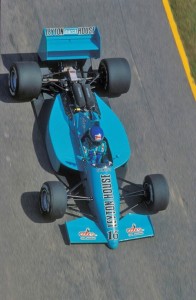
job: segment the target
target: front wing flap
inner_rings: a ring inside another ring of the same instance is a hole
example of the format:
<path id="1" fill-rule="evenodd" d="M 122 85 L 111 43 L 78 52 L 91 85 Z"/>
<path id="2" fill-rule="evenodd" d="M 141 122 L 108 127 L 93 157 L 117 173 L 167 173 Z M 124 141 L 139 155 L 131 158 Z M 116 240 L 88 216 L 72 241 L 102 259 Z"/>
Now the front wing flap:
<path id="1" fill-rule="evenodd" d="M 120 220 L 119 225 L 119 242 L 124 241 L 149 237 L 153 237 L 154 236 L 154 232 L 149 216 L 136 214 L 130 214 L 132 213 L 128 214 Z"/>
<path id="2" fill-rule="evenodd" d="M 107 243 L 107 240 L 104 235 L 101 231 L 96 223 L 88 218 L 84 217 L 79 218 L 65 223 L 70 243 Z"/>

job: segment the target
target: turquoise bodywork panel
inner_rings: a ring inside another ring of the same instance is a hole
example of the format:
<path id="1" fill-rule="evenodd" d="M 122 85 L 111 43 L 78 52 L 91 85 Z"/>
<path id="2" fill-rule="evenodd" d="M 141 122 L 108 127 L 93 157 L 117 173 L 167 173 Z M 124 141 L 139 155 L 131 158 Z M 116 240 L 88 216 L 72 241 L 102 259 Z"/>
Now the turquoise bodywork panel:
<path id="1" fill-rule="evenodd" d="M 131 153 L 127 135 L 123 126 L 119 119 L 110 108 L 101 98 L 96 95 L 97 102 L 102 116 L 100 118 L 96 112 L 91 120 L 89 112 L 79 112 L 73 115 L 71 120 L 65 112 L 60 94 L 55 98 L 48 122 L 46 137 L 46 143 L 48 154 L 54 170 L 58 172 L 60 165 L 67 167 L 74 170 L 83 171 L 84 169 L 84 162 L 82 161 L 83 153 L 81 142 L 82 136 L 86 133 L 93 123 L 98 121 L 103 129 L 106 138 L 112 155 L 113 165 L 115 169 L 126 163 L 129 159 Z"/>
<path id="2" fill-rule="evenodd" d="M 62 100 L 60 94 L 56 96 L 50 115 L 47 128 L 46 137 L 46 145 L 49 157 L 52 165 L 55 171 L 58 172 L 60 165 L 62 165 L 75 170 L 81 170 L 80 163 L 77 159 L 77 154 L 80 153 L 78 149 L 80 144 L 77 144 L 77 140 L 75 137 L 76 132 L 72 131 L 69 125 L 70 124 L 70 120 L 64 111 Z"/>
<path id="3" fill-rule="evenodd" d="M 106 238 L 96 223 L 88 218 L 84 217 L 82 217 L 65 223 L 66 228 L 68 233 L 70 243 L 107 243 L 107 239 Z"/>
<path id="4" fill-rule="evenodd" d="M 145 238 L 154 236 L 154 232 L 149 216 L 129 213 L 120 220 L 119 225 L 119 242 L 135 239 Z"/>
<path id="5" fill-rule="evenodd" d="M 115 170 L 113 166 L 111 166 L 100 168 L 94 167 L 89 164 L 87 166 L 87 179 L 88 185 L 90 189 L 90 194 L 93 199 L 91 208 L 96 216 L 97 224 L 98 222 L 99 227 L 104 234 L 108 242 L 107 243 L 109 248 L 114 249 L 118 247 L 119 241 L 119 229 L 120 207 L 120 200 L 119 189 Z"/>
<path id="6" fill-rule="evenodd" d="M 111 153 L 112 155 L 114 168 L 117 168 L 121 166 L 126 163 L 129 159 L 131 154 L 131 151 L 127 135 L 123 125 L 120 120 L 117 116 L 111 109 L 101 98 L 96 95 L 96 97 L 101 113 L 101 117 L 100 124 L 104 131 L 105 136 L 107 139 Z"/>

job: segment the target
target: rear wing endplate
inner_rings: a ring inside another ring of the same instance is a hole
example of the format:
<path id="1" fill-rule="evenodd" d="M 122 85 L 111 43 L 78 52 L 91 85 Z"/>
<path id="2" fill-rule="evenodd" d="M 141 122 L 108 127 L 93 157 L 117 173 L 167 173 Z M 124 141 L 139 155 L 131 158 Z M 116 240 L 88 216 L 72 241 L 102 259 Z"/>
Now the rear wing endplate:
<path id="1" fill-rule="evenodd" d="M 94 58 L 100 58 L 100 50 L 101 46 L 100 41 L 100 34 L 98 28 L 94 26 L 90 27 L 65 28 L 64 27 L 58 28 L 44 28 L 43 31 L 42 36 L 39 47 L 38 54 L 42 61 L 70 60 L 74 60 Z"/>

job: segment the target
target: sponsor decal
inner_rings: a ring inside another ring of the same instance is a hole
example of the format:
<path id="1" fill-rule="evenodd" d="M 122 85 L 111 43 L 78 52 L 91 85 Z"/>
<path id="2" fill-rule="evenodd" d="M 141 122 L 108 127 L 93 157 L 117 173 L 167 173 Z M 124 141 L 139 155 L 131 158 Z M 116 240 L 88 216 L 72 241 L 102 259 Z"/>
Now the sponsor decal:
<path id="1" fill-rule="evenodd" d="M 64 32 L 64 28 L 46 28 L 45 32 L 46 36 L 61 36 L 65 34 Z"/>
<path id="2" fill-rule="evenodd" d="M 112 200 L 113 202 L 113 193 L 111 181 L 111 175 L 109 174 L 103 174 L 99 175 L 101 176 L 101 184 L 103 197 L 105 201 L 108 200 Z"/>
<path id="3" fill-rule="evenodd" d="M 95 26 L 90 26 L 92 27 L 88 27 L 70 28 L 65 28 L 61 27 L 57 28 L 46 28 L 45 31 L 46 36 L 55 36 L 72 35 L 89 35 L 94 34 L 95 28 Z"/>
<path id="4" fill-rule="evenodd" d="M 116 215 L 114 201 L 105 201 L 104 203 L 106 219 L 107 227 L 109 228 L 118 226 L 117 225 Z"/>
<path id="5" fill-rule="evenodd" d="M 97 236 L 97 234 L 93 233 L 95 232 L 90 231 L 90 228 L 86 228 L 86 230 L 84 231 L 80 231 L 79 234 L 81 240 L 95 240 Z"/>
<path id="6" fill-rule="evenodd" d="M 118 231 L 116 230 L 114 231 L 109 231 L 107 232 L 108 236 L 108 240 L 114 240 L 118 239 Z"/>
<path id="7" fill-rule="evenodd" d="M 115 206 L 114 200 L 112 187 L 111 180 L 111 175 L 109 174 L 101 174 L 101 183 L 102 191 L 104 202 L 105 213 L 107 228 L 112 228 L 117 227 L 117 222 Z M 114 239 L 118 239 L 118 235 L 111 235 L 117 238 Z"/>
<path id="8" fill-rule="evenodd" d="M 143 235 L 144 233 L 144 229 L 140 227 L 137 227 L 136 224 L 132 224 L 132 227 L 126 229 L 126 231 L 128 235 L 128 236 L 132 236 Z"/>
<path id="9" fill-rule="evenodd" d="M 78 32 L 77 28 L 64 28 L 64 34 L 62 35 L 69 35 L 78 34 Z"/>
<path id="10" fill-rule="evenodd" d="M 94 34 L 95 28 L 96 27 L 93 26 L 89 27 L 79 27 L 78 30 L 78 35 L 79 35 Z"/>

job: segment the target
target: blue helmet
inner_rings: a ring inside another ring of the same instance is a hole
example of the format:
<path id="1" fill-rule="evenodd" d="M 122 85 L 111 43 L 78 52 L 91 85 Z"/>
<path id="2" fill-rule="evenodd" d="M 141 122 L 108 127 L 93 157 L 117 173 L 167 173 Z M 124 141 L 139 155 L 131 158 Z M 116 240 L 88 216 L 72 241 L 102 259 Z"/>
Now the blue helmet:
<path id="1" fill-rule="evenodd" d="M 99 143 L 103 140 L 104 136 L 104 133 L 102 129 L 99 125 L 93 125 L 89 131 L 89 133 L 90 137 L 93 142 Z"/>

